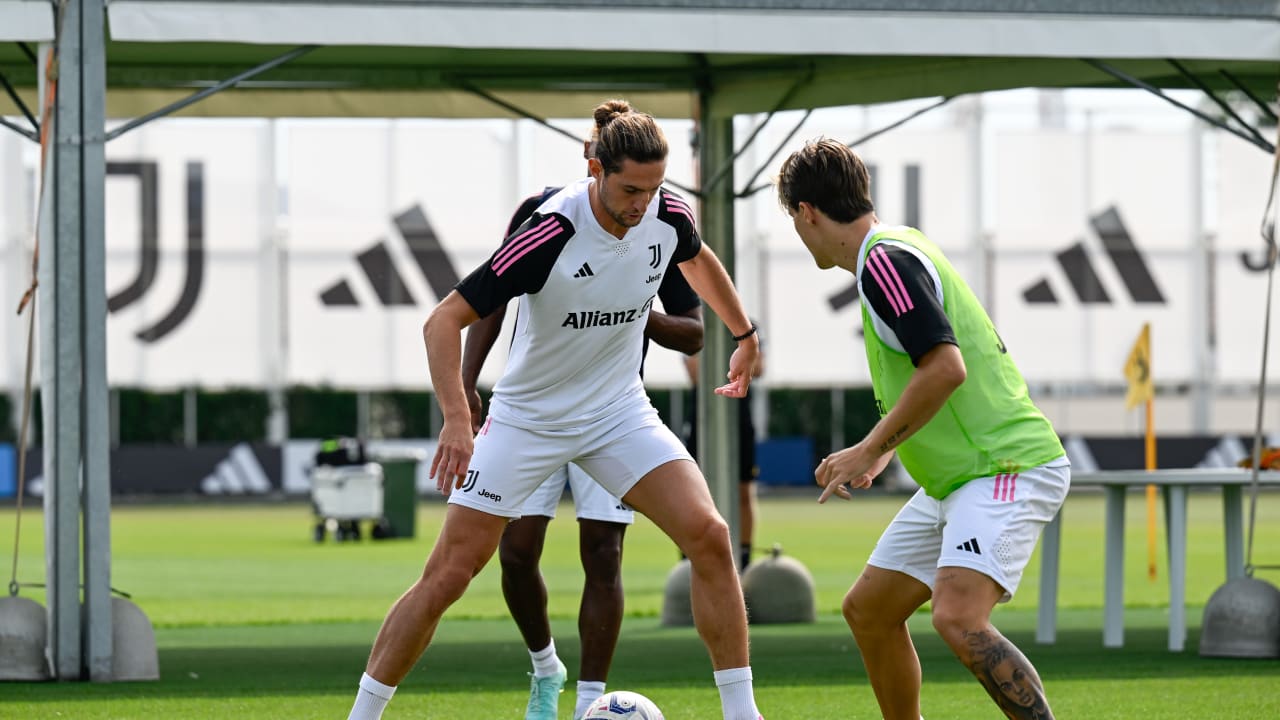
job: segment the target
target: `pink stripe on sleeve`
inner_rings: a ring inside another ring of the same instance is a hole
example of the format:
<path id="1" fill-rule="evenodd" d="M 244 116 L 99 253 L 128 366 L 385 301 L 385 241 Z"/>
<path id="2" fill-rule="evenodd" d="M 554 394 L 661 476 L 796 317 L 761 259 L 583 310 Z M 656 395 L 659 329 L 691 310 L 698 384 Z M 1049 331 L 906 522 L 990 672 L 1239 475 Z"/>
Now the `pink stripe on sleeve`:
<path id="1" fill-rule="evenodd" d="M 672 212 L 683 215 L 693 223 L 694 221 L 691 208 L 681 200 L 672 196 L 664 195 L 663 199 L 666 209 Z"/>
<path id="2" fill-rule="evenodd" d="M 891 282 L 898 288 L 900 300 L 907 311 L 911 310 L 914 306 L 907 290 L 899 274 L 881 245 L 872 249 L 872 255 L 878 257 L 882 264 L 882 268 Z"/>
<path id="3" fill-rule="evenodd" d="M 535 236 L 528 238 L 513 256 L 509 256 L 500 261 L 495 261 L 492 267 L 495 273 L 500 276 L 518 260 L 547 241 L 562 234 L 564 229 L 558 225 L 553 225 Z"/>
<path id="4" fill-rule="evenodd" d="M 505 261 L 509 256 L 517 251 L 521 247 L 523 242 L 527 241 L 530 237 L 544 230 L 548 227 L 556 223 L 555 217 L 549 217 L 543 222 L 513 238 L 506 246 L 500 249 L 494 258 L 494 265 L 499 264 Z"/>
<path id="5" fill-rule="evenodd" d="M 668 205 L 668 210 L 674 213 L 682 215 L 689 219 L 690 223 L 694 223 L 694 219 L 690 211 L 684 208 L 674 205 Z"/>
<path id="6" fill-rule="evenodd" d="M 894 291 L 884 278 L 874 261 L 874 252 L 867 260 L 865 264 L 867 269 L 871 274 L 874 280 L 884 293 L 894 311 L 896 317 L 902 315 L 905 311 L 898 300 Z"/>

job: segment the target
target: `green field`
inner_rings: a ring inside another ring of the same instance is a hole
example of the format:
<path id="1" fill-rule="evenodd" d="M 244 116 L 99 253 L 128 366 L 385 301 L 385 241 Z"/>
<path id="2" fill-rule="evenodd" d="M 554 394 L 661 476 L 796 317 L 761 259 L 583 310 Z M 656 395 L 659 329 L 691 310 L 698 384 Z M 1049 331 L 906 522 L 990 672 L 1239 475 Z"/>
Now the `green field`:
<path id="1" fill-rule="evenodd" d="M 306 505 L 124 505 L 113 510 L 113 586 L 130 594 L 155 624 L 163 679 L 157 683 L 0 685 L 0 718 L 344 718 L 378 624 L 391 601 L 416 577 L 442 518 L 441 504 L 420 507 L 417 540 L 315 544 L 310 538 L 311 518 Z M 1059 643 L 1047 647 L 1033 643 L 1039 559 L 1033 559 L 1016 599 L 998 611 L 996 622 L 1038 665 L 1059 718 L 1280 718 L 1280 661 L 1202 659 L 1195 653 L 1202 605 L 1224 579 L 1220 504 L 1215 494 L 1192 496 L 1187 593 L 1191 626 L 1187 653 L 1165 651 L 1167 586 L 1162 545 L 1158 582 L 1147 581 L 1143 501 L 1131 498 L 1126 558 L 1126 648 L 1102 649 L 1102 496 L 1080 492 L 1070 497 L 1063 534 Z M 758 699 L 769 720 L 879 717 L 855 648 L 838 612 L 840 600 L 885 524 L 905 498 L 867 495 L 818 507 L 810 497 L 763 500 L 757 545 L 780 544 L 814 573 L 820 622 L 812 625 L 754 627 L 752 633 Z M 501 600 L 496 562 L 476 579 L 390 707 L 386 718 L 522 718 L 529 660 Z M 661 590 L 678 554 L 652 524 L 642 519 L 628 534 L 624 564 L 628 614 L 610 685 L 650 694 L 673 720 L 720 717 L 706 654 L 692 629 L 660 627 Z M 931 631 L 926 614 L 912 620 L 925 671 L 924 708 L 929 720 L 997 717 L 993 704 Z M 581 583 L 571 511 L 562 507 L 562 520 L 552 523 L 544 563 L 558 645 L 573 673 L 577 652 L 574 620 Z M 1263 564 L 1280 562 L 1280 495 L 1261 497 L 1254 560 Z M 23 518 L 19 580 L 43 582 L 43 530 L 38 512 Z M 10 554 L 14 514 L 9 507 L 0 516 L 6 558 Z M 572 709 L 571 692 L 561 700 L 563 717 Z M 43 602 L 37 588 L 22 594 Z"/>

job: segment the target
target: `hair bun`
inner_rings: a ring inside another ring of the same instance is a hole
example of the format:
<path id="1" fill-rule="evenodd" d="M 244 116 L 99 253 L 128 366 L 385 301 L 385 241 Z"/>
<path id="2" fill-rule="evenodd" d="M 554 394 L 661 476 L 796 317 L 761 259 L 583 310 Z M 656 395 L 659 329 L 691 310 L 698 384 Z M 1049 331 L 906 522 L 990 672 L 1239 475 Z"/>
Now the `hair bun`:
<path id="1" fill-rule="evenodd" d="M 611 100 L 607 100 L 596 107 L 593 114 L 595 123 L 598 128 L 602 128 L 621 115 L 634 111 L 626 100 L 616 99 Z"/>

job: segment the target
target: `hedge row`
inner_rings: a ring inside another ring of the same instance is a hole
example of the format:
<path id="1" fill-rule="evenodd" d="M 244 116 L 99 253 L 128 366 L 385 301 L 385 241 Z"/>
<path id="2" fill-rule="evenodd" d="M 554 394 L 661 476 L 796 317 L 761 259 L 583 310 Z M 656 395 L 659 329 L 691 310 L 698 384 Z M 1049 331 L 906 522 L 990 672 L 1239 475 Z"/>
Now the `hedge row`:
<path id="1" fill-rule="evenodd" d="M 270 405 L 267 394 L 249 389 L 195 392 L 197 442 L 265 441 Z M 114 391 L 119 421 L 118 434 L 120 443 L 182 444 L 185 439 L 185 392 L 157 392 L 121 387 Z M 358 393 L 328 388 L 294 387 L 286 392 L 290 437 L 306 438 L 356 435 L 358 420 Z M 832 393 L 826 389 L 769 389 L 768 437 L 807 436 L 813 437 L 819 457 L 831 451 Z M 432 395 L 428 392 L 392 392 L 371 393 L 368 412 L 370 435 L 383 438 L 430 438 L 438 428 L 438 418 L 433 420 Z M 844 437 L 849 444 L 862 437 L 878 418 L 870 389 L 846 389 L 844 393 Z M 17 430 L 12 425 L 11 398 L 0 393 L 0 442 L 16 442 Z M 665 421 L 671 422 L 671 391 L 657 390 L 651 392 L 653 401 Z M 31 444 L 40 443 L 40 397 L 36 394 Z M 692 396 L 684 392 L 686 408 Z"/>

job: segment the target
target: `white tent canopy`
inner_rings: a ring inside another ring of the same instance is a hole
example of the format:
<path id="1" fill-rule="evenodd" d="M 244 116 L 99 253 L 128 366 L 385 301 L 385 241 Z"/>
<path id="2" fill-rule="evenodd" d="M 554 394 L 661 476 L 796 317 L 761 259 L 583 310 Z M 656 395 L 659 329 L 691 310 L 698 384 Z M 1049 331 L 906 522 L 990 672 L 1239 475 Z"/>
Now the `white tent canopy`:
<path id="1" fill-rule="evenodd" d="M 477 90 L 541 116 L 581 116 L 604 94 L 623 94 L 660 116 L 695 115 L 695 93 L 712 90 L 708 111 L 721 115 L 878 102 L 1030 86 L 1105 87 L 1126 84 L 1082 59 L 1098 59 L 1159 88 L 1195 86 L 1168 58 L 1213 88 L 1234 88 L 1222 70 L 1259 95 L 1273 95 L 1280 56 L 1280 3 L 1270 0 L 1199 2 L 1192 0 L 730 0 L 525 0 L 221 1 L 113 0 L 107 4 L 106 76 L 108 117 L 136 117 L 303 46 L 314 49 L 181 112 L 188 115 L 249 116 L 511 117 L 514 113 L 478 95 Z M 54 4 L 34 0 L 0 0 L 0 40 L 49 40 Z M 36 70 L 15 44 L 0 42 L 0 71 L 33 107 Z M 0 97 L 0 114 L 10 114 L 7 98 Z"/>
<path id="2" fill-rule="evenodd" d="M 380 46 L 667 52 L 715 54 L 979 56 L 1002 57 L 1076 57 L 1222 59 L 1225 51 L 1234 59 L 1270 61 L 1280 56 L 1280 24 L 1273 18 L 1221 14 L 1211 2 L 1179 11 L 1178 3 L 1026 3 L 740 2 L 536 2 L 514 3 L 470 2 L 184 2 L 168 0 L 115 0 L 108 9 L 113 40 L 139 42 L 214 42 Z M 1245 13 L 1266 3 L 1236 3 Z"/>

